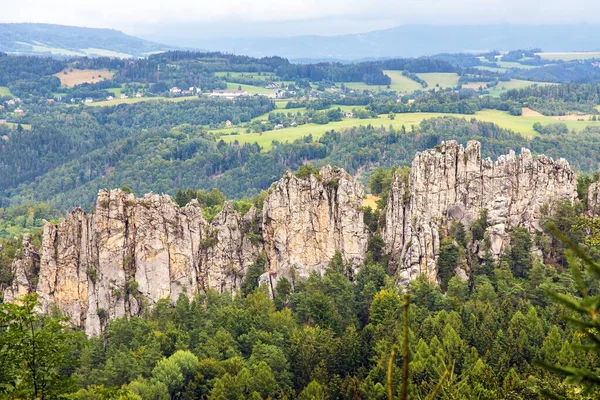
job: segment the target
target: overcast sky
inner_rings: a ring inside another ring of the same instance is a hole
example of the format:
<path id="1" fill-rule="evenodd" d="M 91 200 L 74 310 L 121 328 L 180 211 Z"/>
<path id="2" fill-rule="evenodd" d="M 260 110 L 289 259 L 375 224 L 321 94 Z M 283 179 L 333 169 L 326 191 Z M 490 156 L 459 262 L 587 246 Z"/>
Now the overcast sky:
<path id="1" fill-rule="evenodd" d="M 427 23 L 442 24 L 503 22 L 522 23 L 562 23 L 597 22 L 600 15 L 600 1 L 590 0 L 472 0 L 254 0 L 106 0 L 100 2 L 84 0 L 0 0 L 0 22 L 40 22 L 82 26 L 114 28 L 135 35 L 155 34 L 159 23 L 165 29 L 193 29 L 196 35 L 209 36 L 328 34 L 355 33 L 385 28 L 408 23 Z"/>

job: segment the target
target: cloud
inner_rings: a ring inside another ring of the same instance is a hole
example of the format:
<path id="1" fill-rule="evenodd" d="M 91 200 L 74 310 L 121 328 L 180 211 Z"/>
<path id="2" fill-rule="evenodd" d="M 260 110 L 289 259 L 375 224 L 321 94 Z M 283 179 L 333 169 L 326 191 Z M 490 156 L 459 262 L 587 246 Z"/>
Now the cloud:
<path id="1" fill-rule="evenodd" d="M 538 0 L 366 0 L 222 0 L 218 1 L 200 0 L 105 0 L 100 3 L 83 0 L 29 0 L 13 1 L 3 0 L 1 22 L 41 22 L 93 27 L 108 27 L 134 33 L 144 27 L 166 24 L 171 27 L 176 23 L 195 24 L 199 31 L 213 27 L 215 23 L 227 22 L 236 25 L 266 23 L 273 21 L 322 21 L 319 33 L 326 32 L 329 20 L 333 31 L 344 25 L 343 30 L 352 30 L 351 21 L 370 20 L 370 24 L 357 24 L 356 32 L 363 26 L 377 26 L 377 20 L 385 21 L 386 28 L 391 23 L 428 23 L 441 24 L 501 22 L 530 23 L 593 22 L 600 11 L 600 3 L 592 0 L 571 0 L 566 8 L 563 0 L 548 0 L 541 6 Z M 315 24 L 308 24 L 303 33 L 310 33 Z"/>

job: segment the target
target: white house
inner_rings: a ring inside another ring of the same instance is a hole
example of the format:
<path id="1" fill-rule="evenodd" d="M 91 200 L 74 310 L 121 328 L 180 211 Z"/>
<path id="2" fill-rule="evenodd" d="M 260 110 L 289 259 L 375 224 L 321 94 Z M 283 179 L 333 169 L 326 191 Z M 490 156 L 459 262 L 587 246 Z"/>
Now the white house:
<path id="1" fill-rule="evenodd" d="M 140 92 L 136 92 L 135 95 L 136 98 L 140 98 L 144 95 Z"/>
<path id="2" fill-rule="evenodd" d="M 84 103 L 92 103 L 93 101 L 93 99 L 91 98 L 86 98 L 84 101 Z"/>

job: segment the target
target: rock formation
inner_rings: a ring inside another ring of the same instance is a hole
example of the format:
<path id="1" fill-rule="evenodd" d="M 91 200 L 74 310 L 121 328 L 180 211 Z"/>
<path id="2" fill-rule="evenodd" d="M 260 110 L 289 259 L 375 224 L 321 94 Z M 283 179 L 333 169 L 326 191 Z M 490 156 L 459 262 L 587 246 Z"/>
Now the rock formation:
<path id="1" fill-rule="evenodd" d="M 307 278 L 312 271 L 323 271 L 337 250 L 341 252 L 344 259 L 357 267 L 364 259 L 368 238 L 367 232 L 363 220 L 362 204 L 363 198 L 363 186 L 348 175 L 344 170 L 325 166 L 320 170 L 318 175 L 311 175 L 306 178 L 300 178 L 289 172 L 278 182 L 272 186 L 263 208 L 263 219 L 265 248 L 269 269 L 268 277 L 297 275 L 300 279 Z"/>
<path id="2" fill-rule="evenodd" d="M 440 244 L 440 230 L 448 228 L 451 221 L 462 222 L 468 229 L 483 210 L 487 210 L 489 227 L 486 232 L 490 245 L 489 251 L 496 257 L 507 248 L 509 231 L 515 227 L 524 227 L 532 232 L 540 229 L 539 222 L 541 207 L 546 204 L 551 207 L 554 201 L 564 199 L 576 201 L 576 177 L 565 160 L 561 159 L 555 161 L 543 155 L 534 159 L 530 151 L 524 148 L 518 156 L 512 151 L 493 162 L 489 159 L 481 159 L 480 143 L 471 141 L 464 147 L 452 140 L 432 149 L 415 155 L 409 177 L 396 173 L 390 193 L 385 214 L 385 226 L 382 234 L 393 264 L 397 266 L 399 280 L 405 283 L 423 273 L 433 280 L 437 277 L 436 263 Z"/>
<path id="3" fill-rule="evenodd" d="M 588 189 L 587 202 L 587 211 L 589 216 L 594 217 L 598 217 L 600 214 L 600 182 L 595 182 L 590 185 Z"/>
<path id="4" fill-rule="evenodd" d="M 357 265 L 364 259 L 367 237 L 361 209 L 363 188 L 342 170 L 327 166 L 317 175 L 301 178 L 289 173 L 271 188 L 261 214 L 253 207 L 244 217 L 238 214 L 231 203 L 225 203 L 220 213 L 209 223 L 203 216 L 198 202 L 194 200 L 184 207 L 179 207 L 168 196 L 151 194 L 138 199 L 120 190 L 99 192 L 94 215 L 77 208 L 58 224 L 46 223 L 39 257 L 28 243 L 22 257 L 14 262 L 14 285 L 4 293 L 7 300 L 13 300 L 29 292 L 38 292 L 44 312 L 55 306 L 71 319 L 73 324 L 84 327 L 88 334 L 98 334 L 108 320 L 128 315 L 137 315 L 163 297 L 175 302 L 181 293 L 205 292 L 211 289 L 220 292 L 235 292 L 240 288 L 248 268 L 264 250 L 267 257 L 267 267 L 275 278 L 295 273 L 299 278 L 324 268 L 338 249 L 345 259 Z M 34 269 L 39 278 L 37 282 L 29 276 Z"/>

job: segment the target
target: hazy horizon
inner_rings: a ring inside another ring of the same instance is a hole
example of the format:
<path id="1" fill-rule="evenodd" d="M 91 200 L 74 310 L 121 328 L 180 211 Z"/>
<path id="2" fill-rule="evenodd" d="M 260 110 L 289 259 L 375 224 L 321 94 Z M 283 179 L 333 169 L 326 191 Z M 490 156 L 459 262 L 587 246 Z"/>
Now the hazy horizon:
<path id="1" fill-rule="evenodd" d="M 262 0 L 250 2 L 246 0 L 226 0 L 208 4 L 186 0 L 171 1 L 166 9 L 164 2 L 132 0 L 127 1 L 107 0 L 101 9 L 96 5 L 73 0 L 61 0 L 61 6 L 42 0 L 25 0 L 4 5 L 0 22 L 18 22 L 46 23 L 97 28 L 112 28 L 128 34 L 144 37 L 160 37 L 192 35 L 199 38 L 254 36 L 336 35 L 361 33 L 404 25 L 420 24 L 441 25 L 473 25 L 505 23 L 534 25 L 547 24 L 596 23 L 596 16 L 600 11 L 600 3 L 587 0 L 573 0 L 567 9 L 560 0 L 552 0 L 539 7 L 539 2 L 531 0 L 486 1 L 470 0 L 453 1 L 427 0 L 416 2 L 400 2 L 393 4 L 383 0 L 367 2 L 334 0 L 325 2 L 314 0 L 292 0 L 285 3 L 273 0 Z"/>

